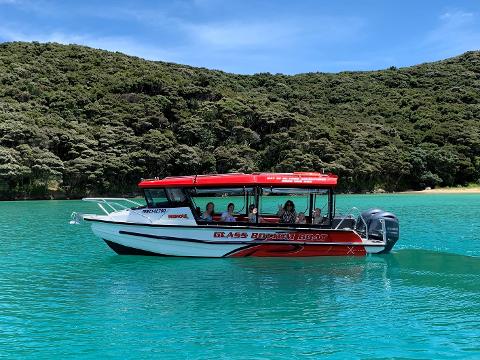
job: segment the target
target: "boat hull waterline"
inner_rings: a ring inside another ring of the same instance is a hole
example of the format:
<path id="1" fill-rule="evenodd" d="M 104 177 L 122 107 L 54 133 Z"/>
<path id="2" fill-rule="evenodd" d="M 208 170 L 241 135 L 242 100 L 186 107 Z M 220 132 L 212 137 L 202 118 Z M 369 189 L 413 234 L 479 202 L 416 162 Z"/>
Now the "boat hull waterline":
<path id="1" fill-rule="evenodd" d="M 146 226 L 142 224 L 112 222 L 92 219 L 84 219 L 92 222 L 92 231 L 108 244 L 110 248 L 119 254 L 195 257 L 297 257 L 324 256 L 364 256 L 370 253 L 383 253 L 386 247 L 383 241 L 362 239 L 354 230 L 283 229 L 273 228 L 255 228 L 239 226 L 235 228 L 229 227 L 167 226 Z"/>

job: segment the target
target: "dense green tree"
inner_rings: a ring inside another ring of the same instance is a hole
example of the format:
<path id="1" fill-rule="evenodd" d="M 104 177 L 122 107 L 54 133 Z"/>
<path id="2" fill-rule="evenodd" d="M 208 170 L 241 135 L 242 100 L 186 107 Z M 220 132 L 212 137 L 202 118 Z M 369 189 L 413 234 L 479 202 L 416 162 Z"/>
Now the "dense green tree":
<path id="1" fill-rule="evenodd" d="M 174 175 L 240 171 L 331 171 L 341 176 L 340 189 L 346 191 L 369 191 L 380 187 L 388 190 L 417 189 L 429 186 L 454 186 L 480 181 L 480 96 L 478 81 L 480 74 L 480 52 L 469 52 L 451 59 L 409 67 L 367 72 L 311 73 L 291 76 L 270 74 L 238 75 L 168 63 L 147 61 L 134 57 L 80 46 L 15 42 L 0 44 L 0 198 L 47 197 L 51 194 L 63 192 L 71 197 L 98 194 L 124 194 L 134 192 L 140 178 Z"/>

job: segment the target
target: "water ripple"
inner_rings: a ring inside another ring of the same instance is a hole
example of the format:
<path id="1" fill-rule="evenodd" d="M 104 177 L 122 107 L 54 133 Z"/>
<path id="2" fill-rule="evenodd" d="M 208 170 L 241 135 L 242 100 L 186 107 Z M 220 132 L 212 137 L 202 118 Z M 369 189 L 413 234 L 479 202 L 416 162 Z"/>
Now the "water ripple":
<path id="1" fill-rule="evenodd" d="M 388 255 L 363 258 L 262 259 L 181 259 L 116 256 L 85 227 L 73 227 L 66 224 L 70 211 L 87 206 L 79 202 L 26 202 L 22 203 L 0 203 L 0 237 L 2 241 L 0 269 L 0 354 L 11 358 L 98 357 L 143 358 L 147 357 L 208 359 L 215 358 L 259 359 L 317 357 L 342 358 L 383 358 L 395 356 L 406 358 L 478 358 L 480 351 L 480 260 L 476 235 L 471 233 L 472 224 L 456 229 L 456 239 L 451 238 L 452 230 L 423 232 L 415 225 L 402 218 L 402 239 L 397 250 Z M 407 210 L 418 205 L 396 199 L 400 216 L 408 217 Z M 431 230 L 442 225 L 435 216 Z"/>

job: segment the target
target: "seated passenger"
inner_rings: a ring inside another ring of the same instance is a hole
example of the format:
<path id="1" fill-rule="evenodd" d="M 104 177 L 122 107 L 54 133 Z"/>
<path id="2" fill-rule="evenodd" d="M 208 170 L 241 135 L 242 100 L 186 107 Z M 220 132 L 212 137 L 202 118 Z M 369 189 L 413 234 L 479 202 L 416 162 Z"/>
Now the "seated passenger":
<path id="1" fill-rule="evenodd" d="M 319 225 L 323 224 L 326 219 L 325 217 L 321 215 L 321 209 L 319 208 L 315 208 L 313 214 L 312 220 L 312 224 L 317 225 Z"/>
<path id="2" fill-rule="evenodd" d="M 259 223 L 263 222 L 263 219 L 260 217 L 258 217 L 258 211 L 254 204 L 251 204 L 249 207 L 248 222 L 251 223 L 256 223 L 257 221 L 257 217 Z"/>
<path id="3" fill-rule="evenodd" d="M 235 222 L 236 220 L 234 216 L 233 217 L 234 205 L 233 203 L 229 203 L 227 207 L 227 211 L 223 212 L 221 215 L 220 221 L 225 222 Z"/>
<path id="4" fill-rule="evenodd" d="M 257 219 L 257 209 L 256 209 L 254 204 L 252 204 L 249 206 L 248 221 L 250 223 L 256 223 Z"/>
<path id="5" fill-rule="evenodd" d="M 200 216 L 200 220 L 204 221 L 211 222 L 213 221 L 214 211 L 214 204 L 211 202 L 210 202 L 206 204 L 206 211 Z"/>
<path id="6" fill-rule="evenodd" d="M 302 212 L 300 212 L 297 216 L 296 220 L 296 224 L 305 224 L 307 223 L 306 220 L 305 214 Z"/>
<path id="7" fill-rule="evenodd" d="M 290 224 L 294 224 L 296 220 L 296 215 L 294 203 L 290 200 L 288 200 L 283 207 L 279 204 L 279 209 L 277 214 L 279 217 L 279 223 Z"/>

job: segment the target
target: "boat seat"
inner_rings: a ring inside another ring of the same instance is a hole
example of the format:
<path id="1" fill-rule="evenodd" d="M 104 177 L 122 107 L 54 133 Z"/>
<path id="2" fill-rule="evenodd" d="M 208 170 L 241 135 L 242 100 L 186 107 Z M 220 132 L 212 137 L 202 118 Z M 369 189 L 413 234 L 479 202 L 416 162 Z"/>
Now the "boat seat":
<path id="1" fill-rule="evenodd" d="M 262 220 L 263 220 L 262 223 L 267 224 L 265 223 L 278 224 L 279 222 L 279 217 L 277 216 L 261 216 Z M 235 215 L 236 221 L 237 222 L 239 222 L 248 223 L 248 217 L 244 215 Z M 354 221 L 353 225 L 355 223 L 355 219 L 346 219 L 342 224 L 341 228 L 345 228 L 349 227 L 349 220 L 353 220 Z M 221 217 L 221 215 L 214 215 L 213 217 L 213 221 L 215 222 L 219 222 Z M 311 224 L 311 217 L 306 217 L 307 223 L 308 224 L 306 225 Z M 335 226 L 340 222 L 340 218 L 335 224 L 335 219 L 334 222 Z"/>
<path id="2" fill-rule="evenodd" d="M 244 215 L 234 215 L 236 222 L 248 222 L 248 217 Z M 221 217 L 221 215 L 214 215 L 213 217 L 213 221 L 215 222 L 219 222 Z"/>

